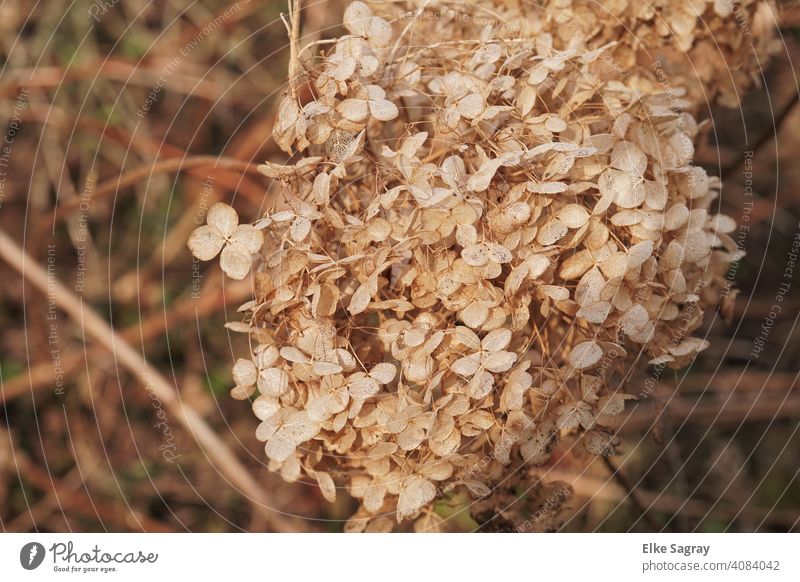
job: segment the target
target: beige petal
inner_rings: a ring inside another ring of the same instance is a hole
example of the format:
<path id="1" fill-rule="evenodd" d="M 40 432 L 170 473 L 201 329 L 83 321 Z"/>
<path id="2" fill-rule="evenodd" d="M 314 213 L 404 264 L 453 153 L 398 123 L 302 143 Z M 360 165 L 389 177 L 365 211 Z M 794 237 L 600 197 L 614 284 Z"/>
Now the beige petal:
<path id="1" fill-rule="evenodd" d="M 381 63 L 375 55 L 367 53 L 363 53 L 359 56 L 358 63 L 358 68 L 362 77 L 368 77 L 373 75 L 380 66 Z"/>
<path id="2" fill-rule="evenodd" d="M 636 269 L 642 265 L 648 259 L 652 256 L 654 248 L 654 243 L 648 240 L 646 241 L 642 241 L 637 243 L 630 248 L 628 252 L 628 270 Z"/>
<path id="3" fill-rule="evenodd" d="M 238 216 L 235 210 L 230 206 L 221 202 L 217 202 L 209 209 L 207 217 L 207 224 L 216 227 L 225 239 L 230 238 L 239 222 Z"/>
<path id="4" fill-rule="evenodd" d="M 619 188 L 615 199 L 615 203 L 622 208 L 639 208 L 643 203 L 646 196 L 646 190 L 642 181 L 634 178 L 629 179 L 627 174 L 621 174 L 627 178 L 618 180 L 617 184 Z"/>
<path id="5" fill-rule="evenodd" d="M 217 227 L 205 225 L 199 227 L 194 230 L 187 243 L 190 250 L 194 256 L 201 260 L 206 261 L 213 259 L 222 249 L 226 241 Z"/>
<path id="6" fill-rule="evenodd" d="M 448 479 L 452 476 L 454 469 L 452 463 L 443 459 L 437 459 L 439 460 L 429 461 L 420 467 L 420 473 L 425 477 L 436 481 L 440 481 Z"/>
<path id="7" fill-rule="evenodd" d="M 256 367 L 252 360 L 241 358 L 236 361 L 232 371 L 232 375 L 234 380 L 237 385 L 246 386 L 251 386 L 256 384 L 258 376 Z"/>
<path id="8" fill-rule="evenodd" d="M 709 227 L 712 232 L 730 233 L 736 230 L 737 225 L 735 220 L 725 215 L 720 214 L 709 218 Z"/>
<path id="9" fill-rule="evenodd" d="M 566 280 L 571 280 L 576 279 L 584 275 L 588 269 L 594 265 L 592 255 L 588 250 L 582 250 L 562 262 L 559 272 L 559 276 Z"/>
<path id="10" fill-rule="evenodd" d="M 373 396 L 380 391 L 380 383 L 375 379 L 368 376 L 363 376 L 349 382 L 348 385 L 348 389 L 351 396 L 355 399 L 364 400 Z"/>
<path id="11" fill-rule="evenodd" d="M 669 197 L 669 192 L 665 186 L 657 182 L 647 180 L 645 183 L 646 196 L 645 201 L 648 207 L 654 210 L 663 210 L 665 207 Z"/>
<path id="12" fill-rule="evenodd" d="M 485 370 L 481 370 L 472 377 L 467 385 L 467 396 L 475 400 L 481 400 L 487 397 L 494 387 L 494 375 Z"/>
<path id="13" fill-rule="evenodd" d="M 489 259 L 495 263 L 504 264 L 511 262 L 513 258 L 512 252 L 502 245 L 487 242 L 486 247 Z"/>
<path id="14" fill-rule="evenodd" d="M 491 303 L 484 301 L 475 301 L 468 305 L 460 314 L 460 318 L 466 326 L 475 329 L 481 326 L 486 321 L 489 316 L 490 307 Z"/>
<path id="15" fill-rule="evenodd" d="M 647 158 L 644 152 L 634 143 L 627 141 L 622 141 L 616 144 L 611 154 L 611 165 L 615 168 L 633 176 L 642 177 L 647 169 Z"/>
<path id="16" fill-rule="evenodd" d="M 319 376 L 326 376 L 343 372 L 343 367 L 339 364 L 335 362 L 318 361 L 313 363 L 312 369 L 313 373 Z"/>
<path id="17" fill-rule="evenodd" d="M 565 301 L 569 299 L 570 293 L 568 289 L 564 287 L 560 286 L 552 285 L 541 285 L 538 289 L 546 296 L 556 301 Z"/>
<path id="18" fill-rule="evenodd" d="M 459 358 L 451 365 L 451 370 L 455 373 L 465 377 L 469 377 L 475 374 L 478 370 L 480 366 L 480 354 L 470 354 L 470 355 Z"/>
<path id="19" fill-rule="evenodd" d="M 482 361 L 483 366 L 489 371 L 498 373 L 510 370 L 513 365 L 516 361 L 517 357 L 516 353 L 505 351 L 489 353 Z"/>
<path id="20" fill-rule="evenodd" d="M 333 503 L 336 501 L 336 487 L 332 478 L 329 473 L 325 472 L 315 471 L 314 476 L 320 488 L 320 490 L 323 496 L 328 502 Z"/>
<path id="21" fill-rule="evenodd" d="M 349 4 L 345 10 L 343 17 L 343 23 L 345 27 L 352 34 L 359 36 L 367 36 L 373 15 L 367 4 L 360 1 L 354 1 Z"/>
<path id="22" fill-rule="evenodd" d="M 673 204 L 667 211 L 665 217 L 665 229 L 669 231 L 678 229 L 685 224 L 689 217 L 690 212 L 684 202 Z"/>
<path id="23" fill-rule="evenodd" d="M 625 209 L 614 214 L 611 218 L 611 223 L 616 226 L 631 226 L 641 222 L 642 217 L 638 210 Z"/>
<path id="24" fill-rule="evenodd" d="M 687 338 L 676 346 L 672 346 L 668 349 L 669 353 L 675 356 L 684 356 L 696 353 L 706 349 L 710 345 L 709 341 L 698 338 Z"/>
<path id="25" fill-rule="evenodd" d="M 244 247 L 234 242 L 226 245 L 222 251 L 220 259 L 220 265 L 222 269 L 227 275 L 233 279 L 239 280 L 244 279 L 249 272 L 252 264 L 252 254 Z"/>
<path id="26" fill-rule="evenodd" d="M 276 399 L 268 396 L 260 395 L 253 401 L 252 408 L 256 417 L 263 421 L 274 416 L 280 409 L 280 405 Z"/>
<path id="27" fill-rule="evenodd" d="M 603 431 L 591 430 L 585 433 L 583 441 L 586 450 L 590 453 L 598 456 L 607 457 L 615 454 L 615 447 L 618 441 L 610 434 Z"/>
<path id="28" fill-rule="evenodd" d="M 252 255 L 258 253 L 264 241 L 264 236 L 262 231 L 257 229 L 250 225 L 238 225 L 230 239 L 241 246 Z"/>
<path id="29" fill-rule="evenodd" d="M 603 355 L 603 350 L 595 341 L 588 341 L 576 345 L 569 354 L 569 361 L 572 366 L 577 369 L 584 369 L 592 366 L 599 362 Z"/>
<path id="30" fill-rule="evenodd" d="M 255 436 L 259 441 L 264 442 L 270 439 L 282 426 L 283 416 L 280 414 L 276 414 L 266 419 L 259 424 L 256 430 Z M 266 400 L 271 400 L 267 397 L 262 397 Z"/>
<path id="31" fill-rule="evenodd" d="M 646 309 L 641 304 L 634 304 L 622 317 L 620 320 L 620 328 L 623 333 L 627 335 L 634 335 L 641 331 L 644 327 L 650 321 L 650 317 Z"/>
<path id="32" fill-rule="evenodd" d="M 308 363 L 308 357 L 295 347 L 288 346 L 280 349 L 280 356 L 287 361 L 295 363 Z"/>
<path id="33" fill-rule="evenodd" d="M 541 255 L 533 255 L 525 260 L 525 264 L 528 266 L 529 272 L 529 276 L 534 279 L 539 277 L 544 274 L 550 266 L 550 259 Z"/>
<path id="34" fill-rule="evenodd" d="M 281 462 L 286 460 L 295 452 L 296 444 L 286 436 L 283 431 L 279 431 L 268 440 L 265 446 L 265 451 L 268 458 L 274 461 Z"/>
<path id="35" fill-rule="evenodd" d="M 607 283 L 601 272 L 597 267 L 594 267 L 586 272 L 577 285 L 574 298 L 577 304 L 582 306 L 591 304 L 597 302 L 600 298 L 600 296 Z"/>
<path id="36" fill-rule="evenodd" d="M 266 395 L 273 396 L 282 396 L 288 389 L 290 380 L 288 374 L 280 368 L 273 367 L 261 371 L 258 380 L 258 385 L 259 391 Z"/>
<path id="37" fill-rule="evenodd" d="M 635 399 L 635 397 L 633 396 L 620 393 L 616 393 L 600 399 L 597 405 L 598 414 L 613 416 L 620 414 L 624 411 L 625 403 L 626 400 Z"/>
<path id="38" fill-rule="evenodd" d="M 457 104 L 457 108 L 462 117 L 469 119 L 473 119 L 481 114 L 485 108 L 485 102 L 482 96 L 473 92 L 459 100 Z"/>
<path id="39" fill-rule="evenodd" d="M 397 368 L 394 364 L 388 363 L 378 363 L 369 371 L 369 376 L 376 380 L 381 384 L 388 384 L 392 382 L 397 372 Z"/>
<path id="40" fill-rule="evenodd" d="M 356 315 L 365 311 L 372 298 L 370 290 L 372 286 L 369 282 L 365 282 L 358 287 L 358 288 L 354 293 L 348 306 L 348 310 L 352 315 Z"/>
<path id="41" fill-rule="evenodd" d="M 388 121 L 396 118 L 399 114 L 398 109 L 394 103 L 385 99 L 374 101 L 369 101 L 369 110 L 373 117 L 381 121 Z"/>
<path id="42" fill-rule="evenodd" d="M 339 81 L 345 81 L 351 77 L 355 72 L 358 63 L 355 58 L 348 56 L 337 62 L 331 72 L 334 78 Z"/>
<path id="43" fill-rule="evenodd" d="M 392 35 L 392 27 L 387 21 L 379 17 L 373 17 L 370 21 L 369 28 L 367 35 L 371 46 L 378 49 L 388 47 L 391 41 Z"/>
<path id="44" fill-rule="evenodd" d="M 527 190 L 533 193 L 548 194 L 558 194 L 566 191 L 568 187 L 567 183 L 559 182 L 544 182 L 540 183 L 534 182 L 528 182 L 526 186 Z"/>
<path id="45" fill-rule="evenodd" d="M 566 235 L 569 231 L 568 227 L 556 217 L 551 217 L 540 227 L 536 238 L 539 243 L 546 246 L 553 245 Z"/>
<path id="46" fill-rule="evenodd" d="M 361 123 L 367 120 L 369 116 L 369 107 L 364 99 L 346 99 L 336 106 L 336 110 L 340 113 L 342 117 L 356 123 Z"/>
<path id="47" fill-rule="evenodd" d="M 489 251 L 486 245 L 482 243 L 479 243 L 462 249 L 461 256 L 468 265 L 475 267 L 484 266 L 490 259 Z"/>
<path id="48" fill-rule="evenodd" d="M 541 64 L 537 64 L 531 71 L 527 80 L 528 85 L 538 85 L 542 83 L 547 78 L 550 73 L 550 69 Z"/>
<path id="49" fill-rule="evenodd" d="M 307 237 L 311 230 L 312 225 L 311 221 L 304 217 L 298 216 L 293 222 L 290 228 L 290 235 L 292 239 L 297 242 L 301 242 Z"/>
<path id="50" fill-rule="evenodd" d="M 554 133 L 558 133 L 562 132 L 566 130 L 568 126 L 566 122 L 562 119 L 557 117 L 549 117 L 545 122 L 545 128 L 549 131 Z"/>
<path id="51" fill-rule="evenodd" d="M 607 319 L 613 306 L 609 303 L 604 301 L 599 301 L 580 308 L 575 315 L 584 319 L 589 323 L 600 324 L 604 323 Z"/>
<path id="52" fill-rule="evenodd" d="M 441 458 L 445 458 L 455 453 L 460 445 L 461 441 L 461 434 L 458 429 L 454 429 L 447 438 L 442 441 L 430 441 L 431 452 L 435 455 Z"/>
<path id="53" fill-rule="evenodd" d="M 498 329 L 488 333 L 481 342 L 482 349 L 489 352 L 497 352 L 503 350 L 509 346 L 512 338 L 512 334 L 511 330 L 504 328 Z"/>
<path id="54" fill-rule="evenodd" d="M 440 170 L 440 174 L 444 182 L 455 189 L 459 188 L 465 176 L 466 171 L 464 162 L 460 157 L 453 155 L 445 159 L 442 163 Z M 462 204 L 453 211 L 454 220 L 460 224 L 469 223 L 475 220 L 474 211 L 470 213 L 471 207 L 466 204 Z M 459 218 L 459 212 L 468 214 Z M 425 137 L 427 138 L 427 132 L 424 132 Z"/>
<path id="55" fill-rule="evenodd" d="M 586 208 L 577 204 L 568 204 L 559 210 L 557 214 L 558 219 L 569 228 L 576 229 L 583 227 L 588 222 L 590 215 Z"/>
<path id="56" fill-rule="evenodd" d="M 255 385 L 244 386 L 240 385 L 236 385 L 230 390 L 230 394 L 233 399 L 242 401 L 250 398 L 255 392 Z"/>
<path id="57" fill-rule="evenodd" d="M 425 430 L 413 423 L 410 423 L 407 427 L 398 434 L 396 441 L 400 448 L 405 451 L 410 451 L 416 449 L 423 441 L 425 437 Z"/>
<path id="58" fill-rule="evenodd" d="M 291 440 L 294 444 L 298 445 L 313 438 L 319 433 L 320 427 L 319 422 L 309 417 L 306 411 L 299 411 L 290 415 L 287 419 L 282 430 L 287 438 Z"/>
<path id="59" fill-rule="evenodd" d="M 413 475 L 406 479 L 400 492 L 397 505 L 397 518 L 398 522 L 414 514 L 434 499 L 436 494 L 436 488 L 433 483 L 419 476 Z"/>
<path id="60" fill-rule="evenodd" d="M 511 225 L 516 226 L 523 224 L 528 221 L 531 215 L 531 208 L 529 204 L 524 202 L 518 202 L 509 205 L 503 210 L 502 215 Z"/>
<path id="61" fill-rule="evenodd" d="M 498 169 L 506 162 L 502 156 L 500 157 L 484 161 L 477 172 L 470 177 L 466 185 L 470 191 L 477 192 L 485 191 L 489 186 Z"/>

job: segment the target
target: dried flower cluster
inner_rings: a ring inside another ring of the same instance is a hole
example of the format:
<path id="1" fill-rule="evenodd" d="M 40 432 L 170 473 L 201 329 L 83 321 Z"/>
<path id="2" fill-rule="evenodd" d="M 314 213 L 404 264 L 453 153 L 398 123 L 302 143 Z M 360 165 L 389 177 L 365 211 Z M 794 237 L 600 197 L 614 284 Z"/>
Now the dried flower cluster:
<path id="1" fill-rule="evenodd" d="M 613 454 L 616 440 L 604 424 L 632 398 L 619 384 L 627 366 L 640 357 L 660 365 L 683 366 L 708 343 L 690 335 L 702 323 L 703 307 L 718 302 L 722 278 L 737 247 L 728 235 L 735 222 L 713 211 L 719 182 L 691 163 L 696 124 L 671 95 L 641 92 L 602 63 L 606 48 L 557 48 L 518 10 L 513 35 L 494 33 L 512 13 L 489 2 L 456 5 L 458 27 L 444 27 L 434 14 L 393 3 L 383 18 L 362 2 L 352 2 L 343 15 L 347 32 L 306 75 L 314 97 L 303 104 L 290 94 L 283 100 L 274 130 L 275 141 L 298 161 L 290 165 L 264 164 L 260 169 L 273 180 L 274 207 L 253 226 L 241 225 L 230 206 L 216 205 L 188 243 L 196 256 L 208 260 L 221 251 L 221 267 L 233 278 L 244 278 L 255 254 L 255 299 L 242 307 L 246 321 L 231 328 L 250 334 L 253 355 L 236 361 L 234 398 L 250 398 L 270 465 L 290 481 L 308 474 L 331 501 L 341 485 L 362 503 L 348 530 L 387 530 L 393 522 L 420 515 L 430 524 L 429 503 L 455 488 L 483 498 L 501 478 L 506 488 L 514 480 L 513 459 L 536 465 L 548 462 L 554 442 L 569 435 L 596 456 Z"/>

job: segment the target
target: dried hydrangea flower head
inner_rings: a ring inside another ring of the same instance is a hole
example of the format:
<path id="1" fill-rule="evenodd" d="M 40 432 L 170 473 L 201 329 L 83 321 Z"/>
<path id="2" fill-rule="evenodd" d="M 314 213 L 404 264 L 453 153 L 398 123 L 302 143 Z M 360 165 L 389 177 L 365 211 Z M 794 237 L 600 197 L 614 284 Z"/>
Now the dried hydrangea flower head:
<path id="1" fill-rule="evenodd" d="M 484 498 L 501 480 L 506 491 L 517 480 L 529 487 L 527 476 L 512 466 L 546 464 L 556 440 L 567 439 L 595 455 L 613 455 L 616 439 L 604 426 L 632 397 L 620 382 L 630 364 L 641 357 L 658 365 L 683 366 L 708 343 L 691 335 L 702 323 L 703 307 L 717 303 L 725 271 L 737 248 L 729 236 L 734 221 L 713 211 L 720 183 L 692 164 L 695 121 L 667 94 L 643 92 L 603 64 L 604 49 L 556 48 L 523 11 L 488 2 L 438 6 L 457 13 L 458 27 L 446 27 L 415 5 L 352 2 L 343 14 L 346 32 L 306 75 L 314 91 L 308 103 L 285 96 L 273 133 L 278 144 L 298 161 L 290 165 L 263 164 L 260 171 L 272 179 L 273 208 L 253 227 L 263 238 L 254 268 L 255 299 L 242 307 L 254 350 L 234 365 L 235 398 L 250 399 L 270 466 L 289 481 L 308 475 L 331 501 L 341 486 L 362 503 L 347 530 L 383 531 L 402 520 L 419 517 L 422 529 L 436 525 L 429 509 L 435 498 L 458 491 Z M 252 231 L 239 235 L 229 209 L 208 214 L 210 226 L 199 229 L 190 245 L 200 258 L 211 258 L 225 244 L 237 258 L 224 267 L 233 276 L 245 275 L 244 253 L 254 251 Z"/>

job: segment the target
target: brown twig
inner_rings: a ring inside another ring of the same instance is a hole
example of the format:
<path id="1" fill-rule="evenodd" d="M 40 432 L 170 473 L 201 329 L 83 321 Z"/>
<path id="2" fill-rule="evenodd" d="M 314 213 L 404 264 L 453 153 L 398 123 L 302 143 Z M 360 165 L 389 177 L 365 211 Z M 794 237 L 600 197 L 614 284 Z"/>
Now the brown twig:
<path id="1" fill-rule="evenodd" d="M 263 513 L 271 528 L 277 531 L 299 531 L 298 524 L 269 507 L 267 498 L 262 488 L 230 450 L 226 444 L 188 403 L 181 401 L 177 392 L 170 382 L 155 369 L 115 330 L 60 282 L 52 277 L 6 233 L 0 230 L 0 257 L 16 270 L 28 281 L 43 293 L 50 295 L 55 304 L 82 327 L 83 332 L 111 352 L 115 359 L 136 376 L 151 391 L 160 399 L 163 404 L 194 437 L 207 457 L 216 464 L 220 472 L 245 494 L 255 510 Z"/>
<path id="2" fill-rule="evenodd" d="M 145 165 L 129 171 L 117 177 L 102 182 L 91 195 L 93 199 L 101 198 L 133 185 L 149 176 L 157 174 L 174 172 L 203 167 L 208 167 L 219 170 L 235 170 L 258 174 L 257 165 L 234 159 L 212 156 L 201 156 L 181 158 L 173 158 L 157 161 L 150 165 Z M 79 207 L 81 202 L 80 197 L 65 203 L 57 210 L 56 217 L 59 218 Z"/>
<path id="3" fill-rule="evenodd" d="M 649 513 L 639 498 L 637 493 L 633 486 L 631 486 L 627 479 L 608 457 L 603 457 L 602 460 L 612 477 L 626 493 L 626 499 L 628 499 L 641 517 L 646 521 L 651 531 L 660 531 L 660 527 Z"/>
<path id="4" fill-rule="evenodd" d="M 144 154 L 148 154 L 157 159 L 188 158 L 190 154 L 181 148 L 164 141 L 153 141 L 145 132 L 131 132 L 119 126 L 110 126 L 91 119 L 79 118 L 76 123 L 80 130 L 97 135 L 104 143 L 108 141 L 126 148 L 133 145 Z M 256 203 L 260 203 L 264 190 L 263 186 L 238 172 L 216 168 L 204 171 L 203 167 L 186 169 L 186 173 L 205 179 L 210 175 L 214 177 L 215 185 L 240 193 Z M 248 160 L 253 156 L 240 156 L 231 154 L 224 157 Z M 269 135 L 271 128 L 264 135 Z M 263 175 L 259 175 L 259 179 L 263 179 Z"/>
<path id="5" fill-rule="evenodd" d="M 301 66 L 299 59 L 298 49 L 300 32 L 300 0 L 288 0 L 289 23 L 287 23 L 282 13 L 281 18 L 286 26 L 289 34 L 290 44 L 290 55 L 288 69 L 288 75 L 289 89 L 292 97 L 296 102 L 298 99 L 298 92 L 299 70 Z"/>
<path id="6" fill-rule="evenodd" d="M 720 173 L 720 177 L 723 183 L 730 177 L 731 172 L 735 172 L 740 168 L 749 152 L 753 152 L 753 156 L 757 152 L 769 141 L 779 133 L 785 121 L 791 114 L 800 100 L 800 92 L 794 92 L 791 98 L 774 122 L 763 135 L 761 135 L 753 145 L 747 150 L 742 151 L 740 155 L 722 168 Z"/>
<path id="7" fill-rule="evenodd" d="M 702 393 L 727 393 L 735 391 L 740 394 L 744 392 L 750 393 L 759 392 L 759 398 L 763 397 L 762 393 L 786 392 L 792 389 L 797 380 L 797 374 L 789 372 L 764 372 L 752 369 L 729 368 L 715 373 L 704 373 L 692 374 L 669 383 L 669 393 L 673 392 L 676 387 L 681 394 Z"/>
<path id="8" fill-rule="evenodd" d="M 797 513 L 790 511 L 776 511 L 755 507 L 738 507 L 717 505 L 712 508 L 711 503 L 692 498 L 685 499 L 672 495 L 641 489 L 637 490 L 640 501 L 648 506 L 651 511 L 674 514 L 679 511 L 690 517 L 702 519 L 713 516 L 732 519 L 739 515 L 745 515 L 758 522 L 789 528 L 796 527 Z M 544 477 L 548 480 L 559 480 L 570 484 L 577 495 L 593 500 L 599 500 L 617 503 L 623 500 L 627 492 L 617 484 L 609 480 L 603 480 L 558 469 L 548 469 Z"/>
<path id="9" fill-rule="evenodd" d="M 99 519 L 101 523 L 108 522 L 121 529 L 130 529 L 134 527 L 146 532 L 171 532 L 175 529 L 137 512 L 130 512 L 118 505 L 110 504 L 89 498 L 87 494 L 77 490 L 82 482 L 71 479 L 67 483 L 57 482 L 51 484 L 50 476 L 24 456 L 17 453 L 18 468 L 25 481 L 37 489 L 47 493 L 41 504 L 32 509 L 32 514 L 23 513 L 9 526 L 8 531 L 28 531 L 29 525 L 35 525 L 45 518 L 44 512 L 50 515 L 55 507 L 93 519 Z M 79 473 L 74 473 L 71 477 L 79 477 Z"/>
<path id="10" fill-rule="evenodd" d="M 120 82 L 128 86 L 138 86 L 151 89 L 163 73 L 156 62 L 133 65 L 120 59 L 103 59 L 89 62 L 66 69 L 57 66 L 17 69 L 0 88 L 0 96 L 13 95 L 22 87 L 48 89 L 56 87 L 63 87 L 66 83 L 104 79 Z M 170 77 L 170 90 L 215 102 L 225 91 L 225 87 L 198 76 L 187 75 L 178 71 Z"/>
<path id="11" fill-rule="evenodd" d="M 123 329 L 120 333 L 123 338 L 129 341 L 137 339 L 143 343 L 157 337 L 170 327 L 193 318 L 211 314 L 228 305 L 240 303 L 252 294 L 248 282 L 236 282 L 224 288 L 219 288 L 211 292 L 201 293 L 201 299 L 187 298 L 178 303 L 168 313 L 158 312 Z M 52 385 L 53 379 L 53 365 L 49 360 L 30 367 L 27 371 L 3 382 L 0 398 L 0 405 L 24 394 Z M 88 357 L 83 351 L 68 352 L 61 357 L 61 365 L 65 375 L 69 374 L 88 358 L 91 360 L 94 353 L 99 352 L 102 348 L 92 348 Z"/>
<path id="12" fill-rule="evenodd" d="M 696 404 L 674 399 L 659 413 L 653 408 L 638 410 L 627 416 L 620 417 L 611 423 L 622 433 L 640 431 L 652 427 L 655 422 L 706 424 L 712 422 L 717 426 L 736 424 L 743 422 L 751 422 L 768 421 L 787 417 L 794 418 L 800 415 L 800 396 L 788 396 L 784 399 L 777 397 L 762 401 L 748 402 L 717 402 Z"/>

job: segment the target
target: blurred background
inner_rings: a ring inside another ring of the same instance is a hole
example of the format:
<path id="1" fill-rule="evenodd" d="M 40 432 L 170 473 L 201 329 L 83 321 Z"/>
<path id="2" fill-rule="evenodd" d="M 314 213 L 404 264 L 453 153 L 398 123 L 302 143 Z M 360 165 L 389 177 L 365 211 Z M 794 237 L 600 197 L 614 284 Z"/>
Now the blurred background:
<path id="1" fill-rule="evenodd" d="M 216 264 L 193 261 L 184 242 L 216 200 L 232 204 L 245 222 L 257 219 L 269 194 L 255 167 L 260 161 L 285 159 L 270 137 L 276 107 L 285 87 L 288 52 L 284 1 L 89 0 L 72 2 L 5 0 L 0 4 L 0 245 L 0 524 L 3 531 L 340 531 L 357 505 L 344 494 L 328 505 L 314 484 L 287 484 L 268 470 L 249 406 L 229 398 L 231 364 L 247 350 L 246 338 L 224 324 L 240 320 L 236 308 L 250 297 L 249 283 L 224 280 Z M 782 21 L 783 50 L 764 68 L 760 86 L 744 96 L 742 109 L 704 107 L 699 115 L 707 120 L 696 161 L 723 178 L 722 211 L 748 227 L 733 234 L 747 254 L 728 275 L 739 296 L 729 309 L 707 314 L 709 347 L 690 368 L 658 374 L 643 400 L 629 404 L 617 428 L 622 454 L 606 462 L 564 450 L 548 466 L 529 471 L 533 482 L 542 472 L 572 488 L 550 528 L 571 531 L 798 531 L 800 516 L 800 395 L 797 384 L 800 367 L 800 194 L 800 116 L 797 64 L 800 60 L 800 10 L 789 2 Z M 338 36 L 343 2 L 304 2 L 301 44 Z M 436 503 L 448 532 L 499 529 L 497 519 L 484 526 L 463 510 L 465 499 L 447 498 Z M 648 369 L 630 381 L 647 386 Z"/>

